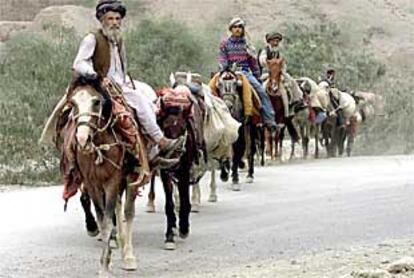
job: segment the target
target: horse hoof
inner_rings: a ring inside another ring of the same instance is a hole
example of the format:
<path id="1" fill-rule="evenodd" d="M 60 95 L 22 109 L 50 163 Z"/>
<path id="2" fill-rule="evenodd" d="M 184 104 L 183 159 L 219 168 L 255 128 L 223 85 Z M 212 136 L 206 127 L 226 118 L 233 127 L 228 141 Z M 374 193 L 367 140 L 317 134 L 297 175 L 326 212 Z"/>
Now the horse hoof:
<path id="1" fill-rule="evenodd" d="M 88 236 L 92 237 L 96 237 L 99 233 L 99 229 L 94 230 L 96 231 L 91 231 L 87 230 L 87 232 Z"/>
<path id="2" fill-rule="evenodd" d="M 180 231 L 179 233 L 179 237 L 182 239 L 184 239 L 188 238 L 189 234 L 189 231 L 185 233 L 184 233 Z"/>
<path id="3" fill-rule="evenodd" d="M 217 195 L 210 195 L 208 201 L 209 202 L 217 202 Z"/>
<path id="4" fill-rule="evenodd" d="M 167 250 L 176 250 L 176 246 L 175 242 L 165 242 L 164 249 Z"/>
<path id="5" fill-rule="evenodd" d="M 147 204 L 146 208 L 146 212 L 149 213 L 154 213 L 156 212 L 155 207 L 153 204 Z"/>
<path id="6" fill-rule="evenodd" d="M 98 276 L 100 278 L 108 278 L 110 277 L 110 273 L 106 270 L 100 270 Z"/>
<path id="7" fill-rule="evenodd" d="M 251 184 L 254 182 L 254 178 L 252 176 L 248 176 L 246 179 L 246 183 Z"/>
<path id="8" fill-rule="evenodd" d="M 135 271 L 137 269 L 137 265 L 136 258 L 134 257 L 127 257 L 129 258 L 124 258 L 123 262 L 122 269 L 128 271 Z"/>
<path id="9" fill-rule="evenodd" d="M 120 246 L 118 241 L 117 238 L 111 238 L 109 242 L 109 245 L 111 249 L 119 249 L 119 245 Z"/>
<path id="10" fill-rule="evenodd" d="M 223 170 L 220 175 L 220 177 L 221 181 L 226 182 L 228 181 L 229 177 L 228 173 L 224 173 Z"/>
<path id="11" fill-rule="evenodd" d="M 193 204 L 191 207 L 191 212 L 196 213 L 200 212 L 200 209 L 198 204 Z"/>
<path id="12" fill-rule="evenodd" d="M 234 191 L 240 191 L 241 189 L 240 185 L 238 181 L 233 181 L 233 183 L 231 189 Z"/>

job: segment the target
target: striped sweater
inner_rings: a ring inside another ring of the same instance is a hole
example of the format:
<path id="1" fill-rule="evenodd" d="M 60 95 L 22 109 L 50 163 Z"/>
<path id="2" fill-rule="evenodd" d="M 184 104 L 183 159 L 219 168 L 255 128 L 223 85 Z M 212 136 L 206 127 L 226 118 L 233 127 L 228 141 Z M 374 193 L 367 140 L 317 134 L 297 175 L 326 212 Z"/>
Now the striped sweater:
<path id="1" fill-rule="evenodd" d="M 251 71 L 257 79 L 260 75 L 259 67 L 256 58 L 251 56 L 247 51 L 247 43 L 245 37 L 238 38 L 231 36 L 229 38 L 225 39 L 221 42 L 218 60 L 219 63 L 222 68 L 227 68 L 225 67 L 230 66 L 235 63 L 243 69 L 247 71 Z"/>

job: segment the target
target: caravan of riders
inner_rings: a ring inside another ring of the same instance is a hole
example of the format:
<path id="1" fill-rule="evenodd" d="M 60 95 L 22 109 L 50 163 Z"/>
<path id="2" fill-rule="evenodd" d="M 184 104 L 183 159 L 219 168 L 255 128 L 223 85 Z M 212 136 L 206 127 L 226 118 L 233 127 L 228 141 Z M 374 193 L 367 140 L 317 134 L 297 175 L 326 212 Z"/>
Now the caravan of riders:
<path id="1" fill-rule="evenodd" d="M 342 154 L 346 138 L 348 155 L 350 154 L 357 124 L 361 117 L 358 107 L 358 101 L 364 101 L 363 97 L 340 91 L 335 86 L 335 69 L 329 69 L 325 79 L 318 83 L 307 77 L 294 78 L 287 72 L 287 63 L 279 47 L 284 37 L 278 31 L 265 34 L 266 46 L 258 54 L 246 35 L 246 25 L 242 18 L 233 18 L 227 27 L 231 35 L 220 43 L 218 61 L 220 70 L 213 75 L 209 83 L 204 85 L 200 74 L 188 72 L 171 73 L 170 86 L 156 92 L 147 84 L 133 79 L 127 72 L 127 52 L 121 33 L 122 22 L 126 14 L 126 7 L 118 0 L 101 0 L 96 7 L 96 16 L 102 28 L 83 37 L 72 68 L 72 81 L 48 121 L 42 135 L 41 142 L 54 144 L 61 153 L 61 169 L 64 180 L 64 198 L 66 203 L 77 191 L 81 191 L 81 203 L 85 212 L 86 228 L 89 235 L 95 236 L 99 233 L 103 246 L 101 258 L 101 274 L 109 273 L 111 259 L 111 241 L 115 240 L 121 249 L 124 269 L 135 270 L 137 266 L 132 244 L 132 227 L 135 211 L 134 202 L 142 187 L 151 181 L 152 197 L 155 176 L 159 173 L 165 192 L 167 226 L 165 244 L 165 249 L 175 249 L 175 237 L 187 238 L 190 231 L 189 213 L 196 201 L 190 199 L 190 185 L 197 189 L 198 182 L 206 171 L 219 167 L 221 171 L 220 178 L 225 182 L 231 173 L 233 191 L 240 190 L 238 169 L 248 167 L 247 183 L 253 182 L 255 157 L 258 152 L 263 166 L 266 150 L 272 159 L 281 157 L 285 128 L 290 136 L 293 157 L 295 144 L 301 142 L 304 156 L 308 156 L 308 145 L 310 138 L 315 138 L 316 157 L 319 143 L 326 147 L 329 155 Z M 213 173 L 211 202 L 216 199 Z M 173 190 L 178 192 L 179 198 L 174 200 Z M 95 209 L 95 216 L 91 210 L 91 203 Z M 178 210 L 178 222 L 175 214 Z"/>

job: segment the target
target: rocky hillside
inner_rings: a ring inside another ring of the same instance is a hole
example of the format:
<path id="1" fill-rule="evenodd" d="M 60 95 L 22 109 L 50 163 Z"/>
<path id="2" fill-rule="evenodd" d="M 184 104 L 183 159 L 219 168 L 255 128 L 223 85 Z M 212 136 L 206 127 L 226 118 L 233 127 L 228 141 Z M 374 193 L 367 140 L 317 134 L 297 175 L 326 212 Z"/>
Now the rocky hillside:
<path id="1" fill-rule="evenodd" d="M 351 52 L 353 48 L 366 48 L 371 50 L 381 59 L 394 68 L 398 68 L 406 72 L 414 72 L 412 61 L 414 54 L 414 32 L 412 26 L 414 22 L 414 5 L 413 0 L 317 0 L 313 1 L 303 0 L 234 0 L 230 1 L 216 0 L 125 0 L 130 10 L 130 14 L 155 18 L 169 18 L 183 22 L 202 32 L 208 29 L 216 31 L 218 36 L 226 35 L 226 23 L 233 15 L 239 15 L 245 18 L 248 23 L 251 36 L 257 40 L 262 39 L 264 33 L 268 30 L 280 28 L 283 32 L 283 24 L 300 23 L 308 25 L 330 22 L 338 24 L 347 38 L 346 46 Z M 75 26 L 79 16 L 73 16 L 74 8 L 54 9 L 48 13 L 42 12 L 41 20 L 36 15 L 45 7 L 55 5 L 83 5 L 89 7 L 94 5 L 95 0 L 0 0 L 0 41 L 6 41 L 13 31 L 24 29 L 31 25 L 33 20 L 47 21 L 48 16 L 54 21 L 64 24 Z M 80 15 L 84 16 L 88 13 L 85 8 L 80 11 Z M 57 16 L 56 13 L 66 13 L 67 17 Z M 84 30 L 87 28 L 83 25 L 80 29 Z M 65 9 L 72 9 L 69 14 Z M 91 16 L 94 10 L 89 10 Z"/>

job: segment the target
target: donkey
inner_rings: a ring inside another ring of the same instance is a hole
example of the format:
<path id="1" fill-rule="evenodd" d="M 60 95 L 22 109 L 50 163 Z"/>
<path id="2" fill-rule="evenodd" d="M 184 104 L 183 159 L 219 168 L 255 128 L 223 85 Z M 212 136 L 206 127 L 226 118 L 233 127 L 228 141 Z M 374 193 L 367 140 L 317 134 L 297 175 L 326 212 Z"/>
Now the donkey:
<path id="1" fill-rule="evenodd" d="M 190 226 L 189 215 L 191 210 L 190 195 L 190 185 L 198 182 L 206 170 L 197 168 L 206 162 L 206 155 L 202 129 L 203 123 L 203 114 L 197 100 L 193 99 L 188 88 L 184 86 L 178 86 L 173 90 L 187 92 L 188 99 L 191 104 L 187 107 L 172 105 L 168 106 L 164 99 L 162 91 L 159 101 L 160 110 L 158 117 L 158 122 L 165 135 L 171 138 L 177 138 L 182 135 L 186 136 L 185 150 L 181 156 L 179 164 L 176 169 L 165 169 L 160 171 L 160 176 L 163 184 L 165 195 L 165 211 L 167 219 L 167 224 L 165 246 L 165 250 L 175 250 L 176 246 L 175 242 L 176 218 L 174 206 L 173 189 L 174 184 L 178 188 L 180 208 L 179 209 L 179 220 L 178 235 L 183 239 L 187 238 L 190 232 Z"/>
<path id="2" fill-rule="evenodd" d="M 69 164 L 76 165 L 83 182 L 83 203 L 87 220 L 90 224 L 92 235 L 94 235 L 94 220 L 90 208 L 89 195 L 94 205 L 103 246 L 100 262 L 100 273 L 107 276 L 110 269 L 112 251 L 110 245 L 110 240 L 114 214 L 116 214 L 118 232 L 122 248 L 123 266 L 124 270 L 135 270 L 137 266 L 132 244 L 132 227 L 134 215 L 134 203 L 136 195 L 136 188 L 127 186 L 126 177 L 130 169 L 128 164 L 125 144 L 119 140 L 119 136 L 114 128 L 115 117 L 112 112 L 111 96 L 101 88 L 98 80 L 89 80 L 83 77 L 78 77 L 73 83 L 67 97 L 68 101 L 72 107 L 72 115 L 62 131 L 63 139 L 62 151 L 69 160 Z M 122 211 L 121 197 L 125 191 L 125 200 L 124 211 Z"/>
<path id="3" fill-rule="evenodd" d="M 232 178 L 232 188 L 235 192 L 240 190 L 238 168 L 244 164 L 242 159 L 246 151 L 248 161 L 248 172 L 246 182 L 248 183 L 252 183 L 254 179 L 254 159 L 256 151 L 256 144 L 255 139 L 257 135 L 256 127 L 251 120 L 246 121 L 244 113 L 243 102 L 242 85 L 237 74 L 229 69 L 226 69 L 220 73 L 217 86 L 220 95 L 228 107 L 233 118 L 242 123 L 241 127 L 239 129 L 239 136 L 237 141 L 233 145 L 233 154 L 231 166 Z M 228 170 L 230 167 L 230 161 L 223 161 L 221 167 L 222 172 L 221 177 L 222 180 L 226 181 L 228 177 Z"/>

